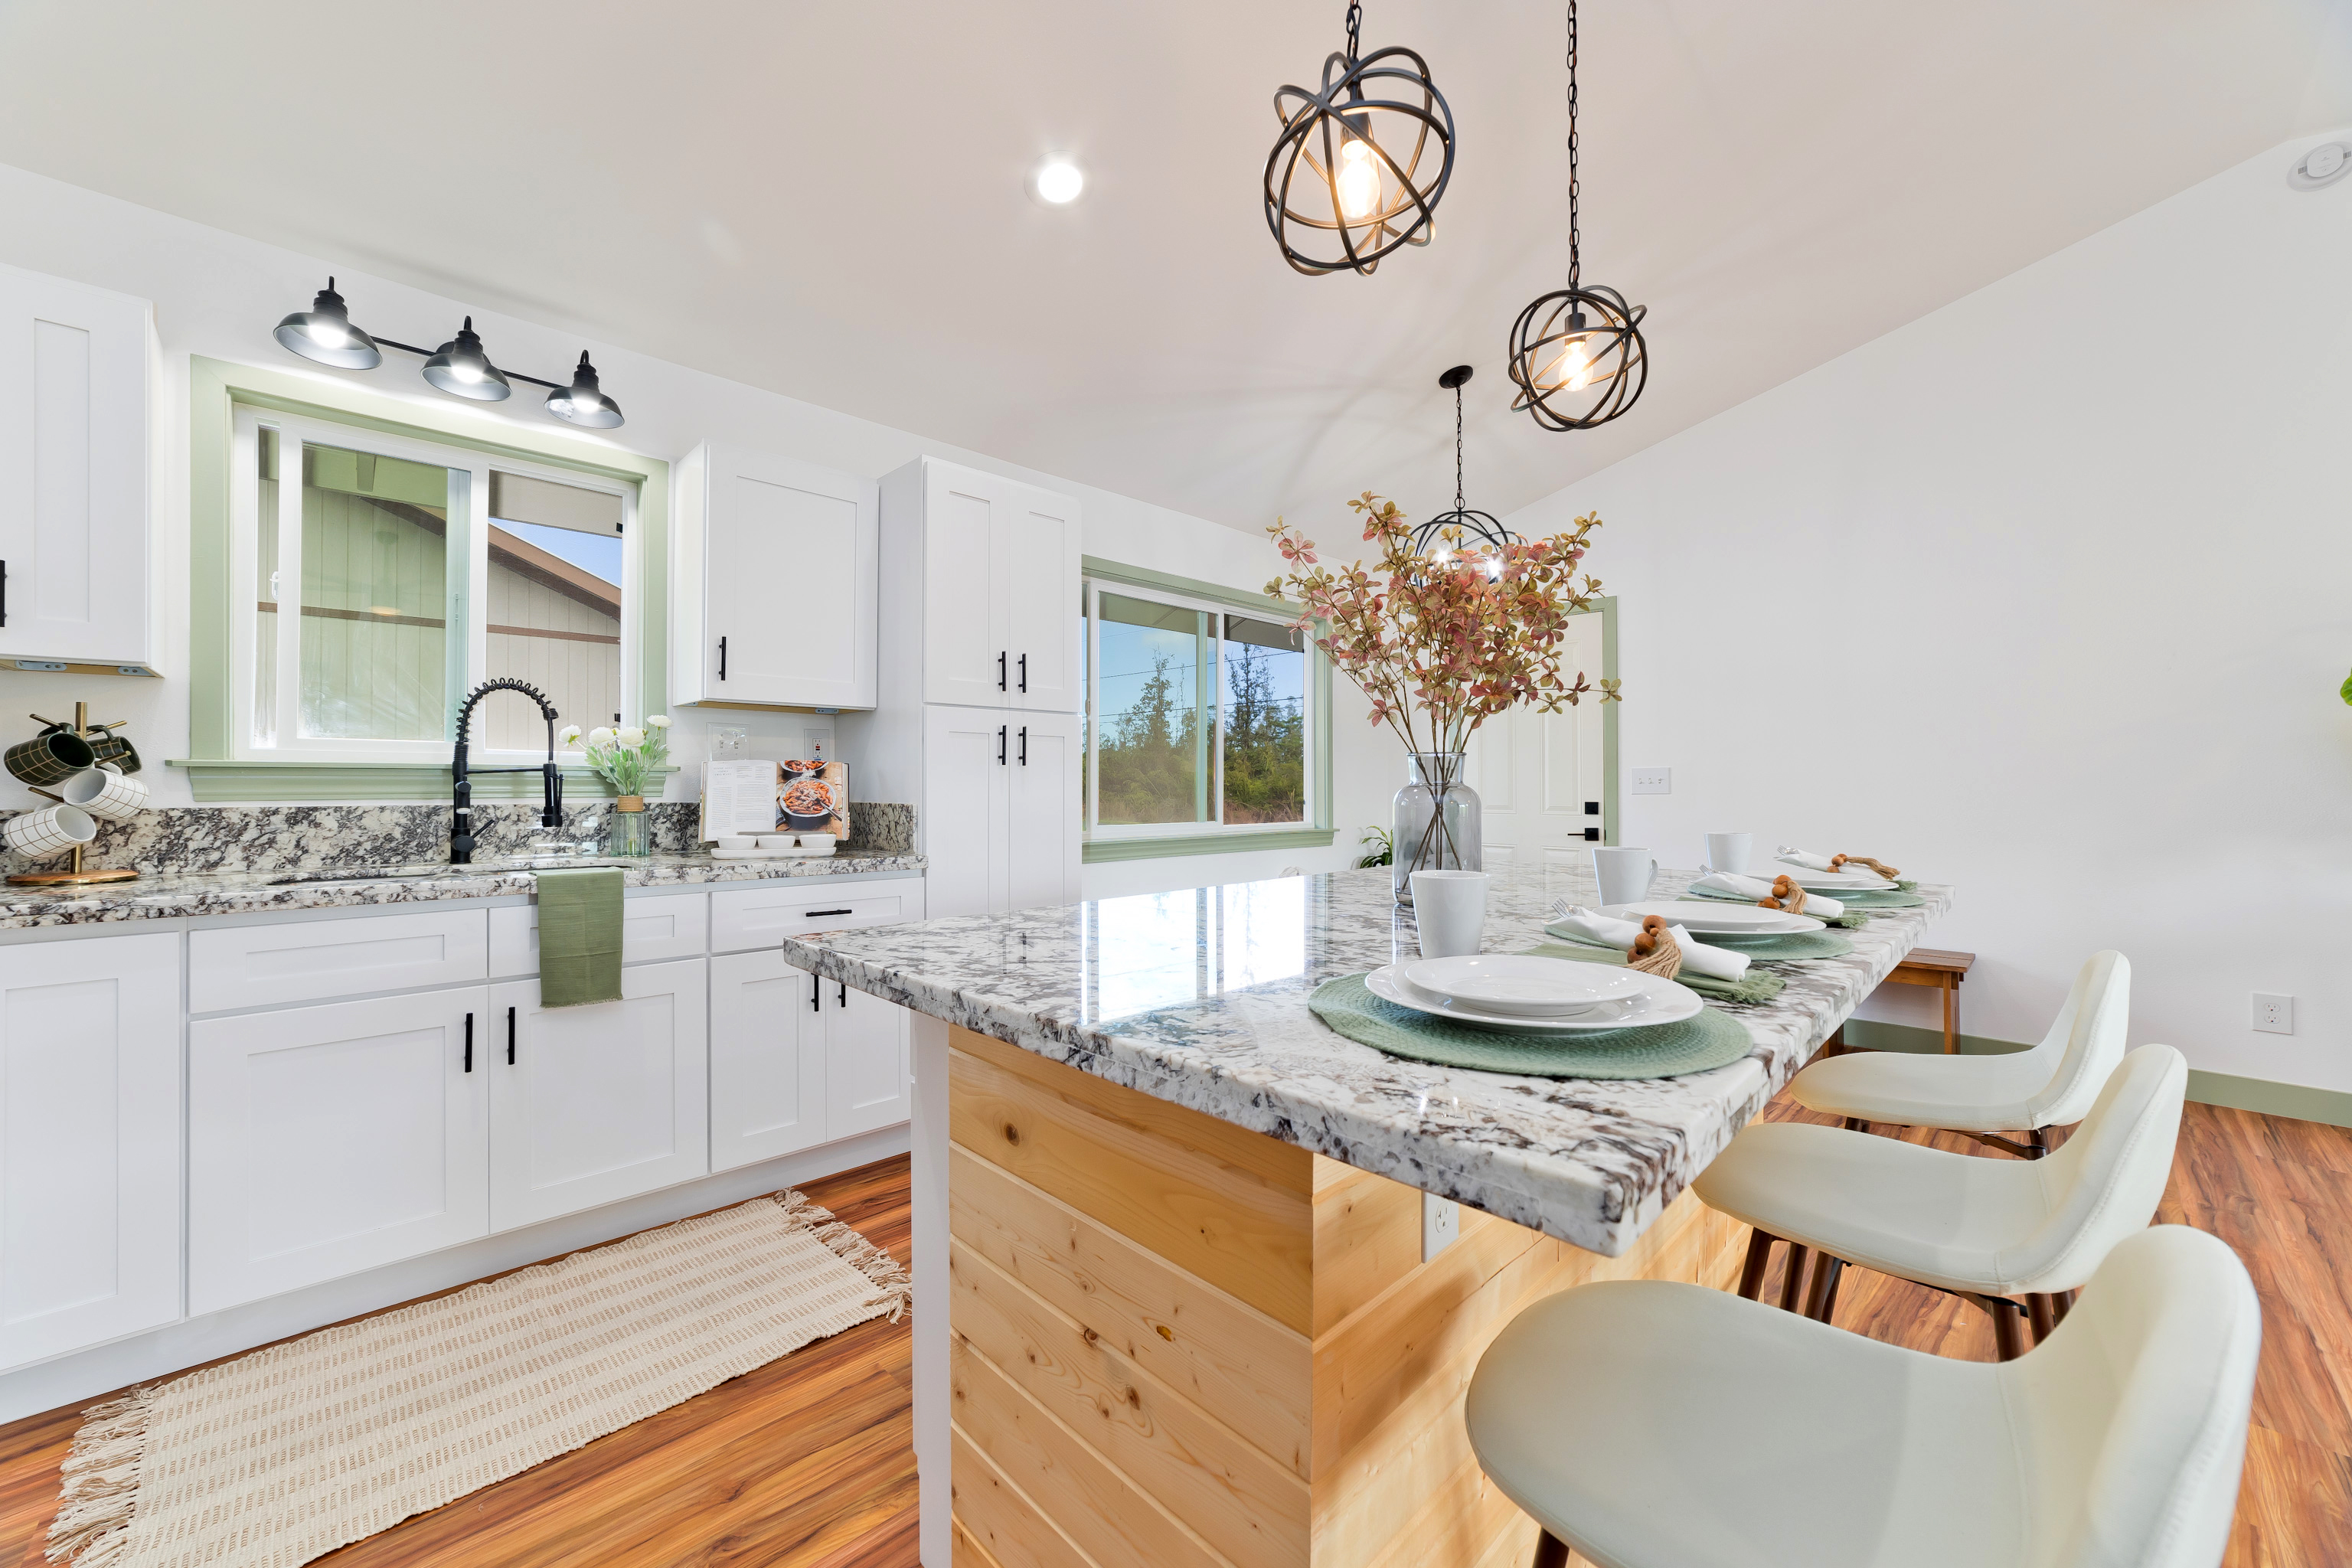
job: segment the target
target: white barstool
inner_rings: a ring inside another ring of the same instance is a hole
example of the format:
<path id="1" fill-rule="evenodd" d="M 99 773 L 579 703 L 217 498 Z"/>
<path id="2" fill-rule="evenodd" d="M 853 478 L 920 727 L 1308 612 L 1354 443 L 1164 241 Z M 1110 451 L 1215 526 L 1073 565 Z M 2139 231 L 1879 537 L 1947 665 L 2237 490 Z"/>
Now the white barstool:
<path id="1" fill-rule="evenodd" d="M 1791 1244 L 1782 1304 L 1794 1308 L 1808 1248 L 1821 1253 L 1805 1315 L 1830 1321 L 1838 1273 L 1849 1262 L 1967 1297 L 1991 1312 L 2003 1360 L 2021 1352 L 2012 1296 L 2023 1296 L 2036 1338 L 2048 1333 L 2057 1314 L 2049 1296 L 2082 1286 L 2116 1245 L 2150 1224 L 2169 1178 L 2187 1083 L 2186 1058 L 2168 1045 L 2147 1045 L 2128 1053 L 2106 1080 L 2074 1135 L 2046 1159 L 2032 1162 L 1983 1159 L 1832 1127 L 1793 1122 L 1750 1124 L 1692 1183 L 1703 1203 L 1755 1227 L 1738 1295 L 1755 1296 L 1774 1239 Z"/>
<path id="2" fill-rule="evenodd" d="M 1543 1527 L 1537 1568 L 1559 1568 L 1570 1546 L 1604 1568 L 1955 1568 L 2028 1563 L 2050 1568 L 2214 1568 L 2226 1547 L 2242 1461 L 2260 1338 L 2260 1307 L 2244 1267 L 2218 1238 L 2183 1226 L 2143 1230 L 2116 1246 L 2050 1342 L 2016 1361 L 1993 1364 L 1954 1361 L 1876 1342 L 1697 1286 L 1661 1281 L 1597 1282 L 1551 1297 L 1524 1310 L 1485 1352 L 1466 1397 L 1467 1431 L 1486 1476 Z"/>
<path id="3" fill-rule="evenodd" d="M 1844 1117 L 1852 1123 L 1881 1122 L 1955 1131 L 2032 1159 L 2046 1151 L 2045 1129 L 2080 1121 L 2124 1054 L 2129 1007 L 2130 969 L 2123 954 L 2109 950 L 2094 955 L 2080 969 L 2063 1008 L 2041 1043 L 2026 1052 L 1990 1056 L 1932 1056 L 1894 1052 L 1857 1052 L 1819 1061 L 1801 1071 L 1788 1087 L 1790 1097 L 1810 1110 Z M 2021 1143 L 1994 1134 L 2025 1131 L 2031 1142 Z"/>

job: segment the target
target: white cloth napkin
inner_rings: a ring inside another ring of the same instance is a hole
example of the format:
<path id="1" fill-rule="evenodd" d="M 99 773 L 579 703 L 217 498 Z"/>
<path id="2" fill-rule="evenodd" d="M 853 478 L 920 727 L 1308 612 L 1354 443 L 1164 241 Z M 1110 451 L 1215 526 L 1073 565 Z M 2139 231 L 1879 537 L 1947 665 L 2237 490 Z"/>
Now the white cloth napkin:
<path id="1" fill-rule="evenodd" d="M 1826 872 L 1833 869 L 1830 858 L 1803 851 L 1789 846 L 1780 846 L 1776 857 L 1778 860 L 1804 868 Z"/>
<path id="2" fill-rule="evenodd" d="M 1751 961 L 1748 955 L 1704 944 L 1679 925 L 1669 927 L 1682 952 L 1683 966 L 1696 974 L 1730 981 L 1741 979 Z M 1622 951 L 1629 950 L 1643 929 L 1639 923 L 1608 917 L 1585 908 L 1576 907 L 1551 923 L 1547 929 L 1570 932 Z"/>
<path id="3" fill-rule="evenodd" d="M 1770 880 L 1719 872 L 1712 872 L 1693 882 L 1692 888 L 1702 890 L 1728 893 L 1749 900 L 1759 900 L 1774 896 Z M 1822 918 L 1832 918 L 1845 913 L 1843 904 L 1821 894 L 1808 892 L 1804 913 Z"/>

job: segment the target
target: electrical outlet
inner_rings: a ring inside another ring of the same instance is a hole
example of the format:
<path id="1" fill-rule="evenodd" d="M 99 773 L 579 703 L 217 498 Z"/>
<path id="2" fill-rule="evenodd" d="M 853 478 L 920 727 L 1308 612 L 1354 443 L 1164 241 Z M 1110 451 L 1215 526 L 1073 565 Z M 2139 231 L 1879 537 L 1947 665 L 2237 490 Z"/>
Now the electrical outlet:
<path id="1" fill-rule="evenodd" d="M 1671 769 L 1665 768 L 1631 769 L 1630 781 L 1630 793 L 1638 795 L 1671 795 Z"/>
<path id="2" fill-rule="evenodd" d="M 2291 995 L 2256 993 L 2252 995 L 2252 1026 L 2255 1031 L 2284 1035 L 2294 1034 L 2294 998 Z"/>
<path id="3" fill-rule="evenodd" d="M 1424 1263 L 1433 1258 L 1458 1237 L 1460 1233 L 1460 1210 L 1458 1203 L 1423 1193 L 1422 1259 Z"/>

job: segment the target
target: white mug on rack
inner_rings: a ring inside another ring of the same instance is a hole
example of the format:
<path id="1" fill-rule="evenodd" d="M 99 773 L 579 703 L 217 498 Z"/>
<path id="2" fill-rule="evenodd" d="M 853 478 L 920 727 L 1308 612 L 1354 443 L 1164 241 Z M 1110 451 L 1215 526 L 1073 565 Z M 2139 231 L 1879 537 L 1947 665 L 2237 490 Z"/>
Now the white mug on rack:
<path id="1" fill-rule="evenodd" d="M 1710 833 L 1706 836 L 1707 869 L 1715 873 L 1744 874 L 1748 868 L 1752 849 L 1752 833 Z"/>
<path id="2" fill-rule="evenodd" d="M 1600 900 L 1604 907 L 1639 902 L 1646 900 L 1658 863 L 1647 847 L 1594 847 L 1591 851 Z"/>
<path id="3" fill-rule="evenodd" d="M 8 847 L 31 858 L 56 854 L 95 840 L 96 825 L 88 814 L 73 805 L 58 805 L 9 817 L 0 830 Z"/>
<path id="4" fill-rule="evenodd" d="M 145 782 L 124 775 L 110 766 L 101 764 L 70 775 L 58 788 L 64 803 L 82 809 L 94 817 L 121 822 L 133 820 L 149 800 L 149 790 Z"/>

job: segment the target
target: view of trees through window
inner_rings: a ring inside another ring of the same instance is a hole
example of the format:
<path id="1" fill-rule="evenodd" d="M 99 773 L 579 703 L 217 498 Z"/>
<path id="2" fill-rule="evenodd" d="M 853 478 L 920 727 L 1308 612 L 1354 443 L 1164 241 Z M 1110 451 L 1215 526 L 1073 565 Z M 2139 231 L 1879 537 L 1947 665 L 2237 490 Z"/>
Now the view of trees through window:
<path id="1" fill-rule="evenodd" d="M 1306 821 L 1305 653 L 1281 625 L 1103 592 L 1099 596 L 1097 756 L 1097 822 L 1104 825 L 1223 823 L 1234 826 Z"/>

